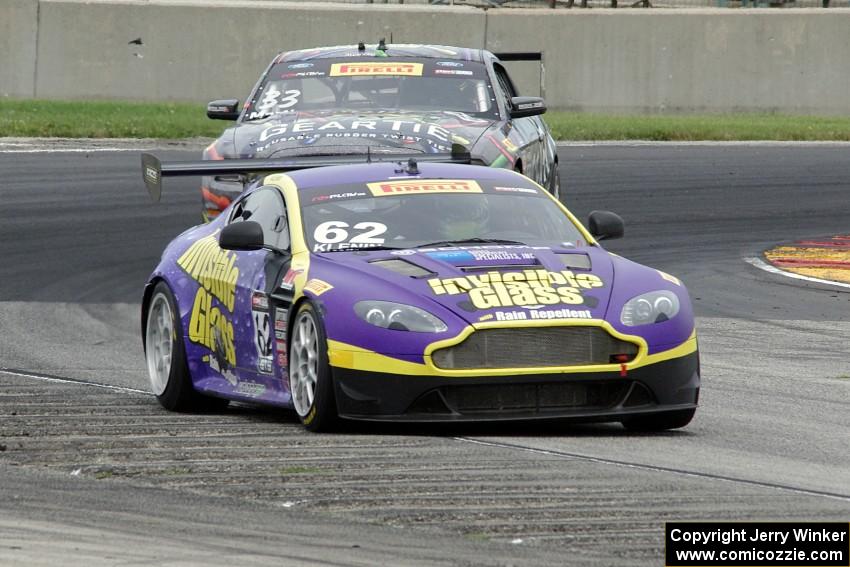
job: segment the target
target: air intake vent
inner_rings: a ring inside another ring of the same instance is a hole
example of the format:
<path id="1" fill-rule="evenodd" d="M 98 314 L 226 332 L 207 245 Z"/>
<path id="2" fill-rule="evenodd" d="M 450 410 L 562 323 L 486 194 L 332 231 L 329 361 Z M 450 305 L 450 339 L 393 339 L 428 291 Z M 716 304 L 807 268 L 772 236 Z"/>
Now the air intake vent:
<path id="1" fill-rule="evenodd" d="M 416 278 L 421 278 L 435 275 L 434 273 L 408 261 L 397 259 L 390 259 L 386 260 L 377 260 L 369 263 L 405 276 Z"/>
<path id="2" fill-rule="evenodd" d="M 562 381 L 557 383 L 448 386 L 442 389 L 443 396 L 450 407 L 460 414 L 473 415 L 477 414 L 515 412 L 530 414 L 543 414 L 551 412 L 598 410 L 613 407 L 620 403 L 629 387 L 628 381 L 585 382 Z"/>
<path id="3" fill-rule="evenodd" d="M 589 257 L 587 254 L 577 253 L 558 253 L 557 255 L 565 267 L 575 269 L 591 270 L 591 262 Z"/>
<path id="4" fill-rule="evenodd" d="M 475 331 L 460 344 L 434 351 L 432 358 L 437 367 L 445 369 L 476 369 L 553 367 L 610 364 L 611 356 L 622 354 L 635 356 L 639 350 L 636 344 L 617 339 L 599 326 L 564 326 L 558 327 L 487 329 Z"/>
<path id="5" fill-rule="evenodd" d="M 532 268 L 538 268 L 542 265 L 536 260 L 529 260 L 528 263 L 523 263 L 499 265 L 462 266 L 457 267 L 464 272 L 471 272 L 513 270 L 518 270 Z"/>

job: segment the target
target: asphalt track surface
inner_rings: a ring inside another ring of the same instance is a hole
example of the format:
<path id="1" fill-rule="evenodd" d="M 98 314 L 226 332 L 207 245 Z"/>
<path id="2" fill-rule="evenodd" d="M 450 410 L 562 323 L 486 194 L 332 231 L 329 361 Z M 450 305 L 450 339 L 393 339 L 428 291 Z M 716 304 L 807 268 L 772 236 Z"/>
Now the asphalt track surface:
<path id="1" fill-rule="evenodd" d="M 626 219 L 626 237 L 607 246 L 610 250 L 682 277 L 694 300 L 702 356 L 703 390 L 696 419 L 684 430 L 659 434 L 629 434 L 617 425 L 432 428 L 354 427 L 340 435 L 303 433 L 292 413 L 239 406 L 217 415 L 167 414 L 148 393 L 138 328 L 140 287 L 167 241 L 199 218 L 200 199 L 194 179 L 168 180 L 162 205 L 150 204 L 141 185 L 138 152 L 0 153 L 0 250 L 0 564 L 130 565 L 331 564 L 505 564 L 662 565 L 664 520 L 850 520 L 850 356 L 850 292 L 762 272 L 744 261 L 779 242 L 848 232 L 850 167 L 846 146 L 603 146 L 561 147 L 560 160 L 568 205 L 583 219 L 593 209 L 615 210 Z M 166 151 L 165 159 L 195 159 L 197 152 Z"/>

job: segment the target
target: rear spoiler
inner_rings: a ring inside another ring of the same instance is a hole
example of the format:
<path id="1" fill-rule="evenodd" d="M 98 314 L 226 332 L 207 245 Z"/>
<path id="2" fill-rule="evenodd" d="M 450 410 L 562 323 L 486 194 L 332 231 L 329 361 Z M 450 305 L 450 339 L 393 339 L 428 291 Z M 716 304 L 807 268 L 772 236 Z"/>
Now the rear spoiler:
<path id="1" fill-rule="evenodd" d="M 542 52 L 505 52 L 501 53 L 493 53 L 500 61 L 542 61 Z"/>
<path id="2" fill-rule="evenodd" d="M 366 154 L 362 156 L 310 156 L 287 159 L 229 159 L 162 163 L 158 157 L 144 152 L 141 157 L 143 179 L 148 192 L 153 201 L 160 202 L 163 177 L 180 176 L 221 175 L 263 173 L 282 173 L 296 170 L 341 165 L 351 165 L 359 163 L 394 162 L 408 163 L 412 161 L 424 162 L 468 164 L 473 163 L 470 154 L 465 151 L 461 152 L 419 155 L 386 153 L 376 154 Z"/>
<path id="3" fill-rule="evenodd" d="M 542 52 L 504 52 L 493 54 L 502 62 L 538 62 L 540 71 L 539 78 L 539 92 L 541 97 L 545 98 L 546 89 L 545 88 L 545 66 Z"/>

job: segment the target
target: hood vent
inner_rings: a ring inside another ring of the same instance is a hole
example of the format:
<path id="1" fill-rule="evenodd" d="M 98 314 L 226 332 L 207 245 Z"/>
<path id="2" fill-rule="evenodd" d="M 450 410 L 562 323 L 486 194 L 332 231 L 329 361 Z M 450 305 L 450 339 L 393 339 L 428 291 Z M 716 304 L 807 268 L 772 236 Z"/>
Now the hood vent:
<path id="1" fill-rule="evenodd" d="M 398 274 L 414 278 L 422 278 L 437 275 L 434 273 L 425 269 L 418 265 L 402 259 L 386 259 L 382 260 L 376 260 L 369 263 L 383 268 Z"/>
<path id="2" fill-rule="evenodd" d="M 566 268 L 576 269 L 590 270 L 592 266 L 590 258 L 587 254 L 577 253 L 558 253 L 556 254 Z"/>
<path id="3" fill-rule="evenodd" d="M 458 266 L 459 269 L 464 272 L 486 271 L 513 270 L 527 268 L 538 268 L 543 265 L 538 261 L 534 260 L 530 260 L 526 263 L 522 263 L 498 265 L 488 265 Z"/>

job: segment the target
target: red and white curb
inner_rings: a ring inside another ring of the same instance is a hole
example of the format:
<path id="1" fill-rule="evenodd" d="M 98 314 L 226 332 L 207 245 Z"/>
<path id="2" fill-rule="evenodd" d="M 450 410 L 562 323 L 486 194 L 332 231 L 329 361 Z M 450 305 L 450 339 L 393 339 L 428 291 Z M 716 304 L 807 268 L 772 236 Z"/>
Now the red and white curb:
<path id="1" fill-rule="evenodd" d="M 794 273 L 782 270 L 756 257 L 743 258 L 745 262 L 761 270 L 774 274 L 794 279 L 826 285 L 850 289 L 850 284 L 817 278 Z"/>

